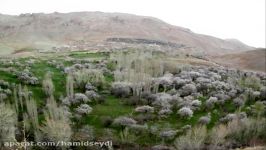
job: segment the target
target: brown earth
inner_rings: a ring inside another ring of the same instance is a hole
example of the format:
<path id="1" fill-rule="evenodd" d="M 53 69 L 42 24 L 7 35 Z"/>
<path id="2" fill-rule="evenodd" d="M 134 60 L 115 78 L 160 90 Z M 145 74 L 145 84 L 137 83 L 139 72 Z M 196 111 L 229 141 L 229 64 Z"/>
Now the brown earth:
<path id="1" fill-rule="evenodd" d="M 17 50 L 25 48 L 35 49 L 39 51 L 54 50 L 70 50 L 75 49 L 79 50 L 104 49 L 110 49 L 139 48 L 148 48 L 165 50 L 167 49 L 177 51 L 194 52 L 198 54 L 201 53 L 205 55 L 214 55 L 221 54 L 244 51 L 254 49 L 236 40 L 224 40 L 207 35 L 197 34 L 185 28 L 171 25 L 158 19 L 152 17 L 131 15 L 132 14 L 94 12 L 76 12 L 74 13 L 59 13 L 45 14 L 41 13 L 29 14 L 22 14 L 18 16 L 4 15 L 0 15 L 0 52 L 4 52 L 11 51 L 11 53 Z"/>
<path id="2" fill-rule="evenodd" d="M 256 50 L 255 50 L 243 52 L 231 54 L 228 54 L 215 57 L 212 58 L 213 61 L 223 65 L 240 69 L 245 70 L 258 71 L 262 72 L 266 72 L 266 49 L 258 49 Z"/>

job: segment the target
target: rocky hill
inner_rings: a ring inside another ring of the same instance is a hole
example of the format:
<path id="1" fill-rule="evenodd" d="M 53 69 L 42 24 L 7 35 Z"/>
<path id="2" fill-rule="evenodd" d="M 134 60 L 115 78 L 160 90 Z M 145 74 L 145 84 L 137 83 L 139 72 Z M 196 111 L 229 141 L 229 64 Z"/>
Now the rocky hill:
<path id="1" fill-rule="evenodd" d="M 210 55 L 223 54 L 248 50 L 254 49 L 253 48 L 235 40 L 224 40 L 209 36 L 194 33 L 188 29 L 168 24 L 158 19 L 150 17 L 118 13 L 88 12 L 77 12 L 73 13 L 59 13 L 45 14 L 41 13 L 31 14 L 22 14 L 18 16 L 4 15 L 0 15 L 0 51 L 5 54 L 13 52 L 17 50 L 27 49 L 43 51 L 50 50 L 90 50 L 105 49 L 109 50 L 129 48 L 142 48 L 165 50 L 179 50 L 188 53 L 198 53 Z"/>

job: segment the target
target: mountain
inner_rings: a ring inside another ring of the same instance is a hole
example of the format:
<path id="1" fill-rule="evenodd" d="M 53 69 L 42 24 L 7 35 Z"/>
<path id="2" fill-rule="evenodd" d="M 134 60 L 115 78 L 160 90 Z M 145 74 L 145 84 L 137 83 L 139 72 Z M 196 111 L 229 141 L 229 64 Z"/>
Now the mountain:
<path id="1" fill-rule="evenodd" d="M 164 50 L 171 50 L 180 51 L 188 53 L 201 53 L 204 55 L 210 55 L 225 54 L 235 52 L 239 52 L 253 49 L 253 48 L 235 40 L 224 40 L 207 35 L 197 34 L 185 28 L 172 25 L 155 18 L 151 17 L 119 13 L 87 12 L 59 13 L 56 12 L 51 14 L 36 13 L 32 14 L 22 14 L 18 16 L 4 15 L 0 15 L 0 52 L 8 53 L 23 49 L 30 49 L 42 51 L 51 50 L 81 50 L 104 49 L 111 50 L 129 48 L 144 48 Z"/>
<path id="2" fill-rule="evenodd" d="M 231 54 L 227 54 L 219 56 L 214 57 L 213 60 L 214 61 L 218 63 L 223 65 L 240 69 L 249 70 L 255 71 L 266 72 L 266 49 L 257 49 L 255 50 L 242 52 Z"/>

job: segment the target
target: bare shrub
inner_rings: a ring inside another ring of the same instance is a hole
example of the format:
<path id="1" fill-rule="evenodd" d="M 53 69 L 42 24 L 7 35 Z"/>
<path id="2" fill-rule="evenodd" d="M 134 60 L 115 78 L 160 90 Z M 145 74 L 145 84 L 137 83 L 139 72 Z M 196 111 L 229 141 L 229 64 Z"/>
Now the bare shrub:
<path id="1" fill-rule="evenodd" d="M 186 134 L 181 136 L 176 139 L 175 143 L 174 143 L 176 148 L 179 150 L 200 150 L 203 146 L 205 140 L 207 136 L 207 130 L 205 126 L 197 126 L 188 131 L 187 132 Z"/>
<path id="2" fill-rule="evenodd" d="M 38 109 L 36 101 L 33 99 L 26 99 L 26 106 L 27 112 L 28 120 L 26 120 L 27 118 L 24 118 L 24 121 L 27 121 L 31 123 L 34 133 L 35 139 L 40 141 L 41 137 L 39 130 L 40 125 L 39 124 L 39 119 L 38 121 L 39 117 L 38 112 L 37 108 Z"/>
<path id="3" fill-rule="evenodd" d="M 73 134 L 72 139 L 74 141 L 82 141 L 84 142 L 94 140 L 95 136 L 94 129 L 92 126 L 86 125 L 84 126 L 79 129 Z"/>
<path id="4" fill-rule="evenodd" d="M 266 120 L 264 119 L 247 119 L 243 120 L 234 120 L 228 123 L 227 128 L 228 132 L 228 136 L 227 137 L 230 141 L 231 142 L 238 142 L 239 144 L 248 145 L 252 144 L 253 141 L 266 140 L 266 136 L 265 132 L 266 126 Z"/>
<path id="5" fill-rule="evenodd" d="M 218 145 L 224 144 L 226 140 L 227 139 L 225 139 L 228 134 L 229 133 L 226 125 L 222 124 L 216 126 L 210 131 L 209 136 L 209 140 L 211 144 L 211 148 L 214 149 L 215 149 L 219 146 Z"/>
<path id="6" fill-rule="evenodd" d="M 73 76 L 70 74 L 69 74 L 66 79 L 66 93 L 68 98 L 73 99 L 74 97 L 74 83 Z"/>
<path id="7" fill-rule="evenodd" d="M 16 141 L 15 136 L 15 132 L 17 120 L 16 112 L 8 105 L 3 103 L 0 103 L 0 145 L 2 148 L 2 144 L 5 142 L 9 142 L 14 141 L 14 142 Z"/>
<path id="8" fill-rule="evenodd" d="M 131 84 L 127 82 L 114 82 L 112 85 L 111 93 L 118 97 L 129 97 L 131 94 Z"/>
<path id="9" fill-rule="evenodd" d="M 122 143 L 127 144 L 129 144 L 132 143 L 130 144 L 134 143 L 137 138 L 134 134 L 131 134 L 128 127 L 125 128 L 125 129 L 120 132 L 119 136 Z"/>
<path id="10" fill-rule="evenodd" d="M 51 97 L 53 94 L 55 90 L 54 87 L 53 82 L 51 78 L 51 73 L 47 73 L 44 78 L 42 85 L 43 86 L 43 90 L 48 97 Z"/>
<path id="11" fill-rule="evenodd" d="M 104 79 L 103 73 L 99 70 L 95 69 L 83 69 L 79 70 L 73 73 L 73 78 L 75 82 L 74 82 L 77 88 L 84 89 L 86 84 L 89 82 L 90 83 L 95 86 L 102 86 L 102 84 L 103 84 L 105 80 Z"/>
<path id="12" fill-rule="evenodd" d="M 243 87 L 246 87 L 251 88 L 255 90 L 260 90 L 261 86 L 262 86 L 260 82 L 261 82 L 260 78 L 259 78 L 255 76 L 249 76 L 251 77 L 247 77 L 243 79 L 239 80 L 239 85 Z"/>
<path id="13" fill-rule="evenodd" d="M 58 107 L 55 101 L 56 100 L 50 99 L 47 102 L 47 109 L 44 113 L 45 119 L 45 123 L 40 128 L 44 136 L 44 138 L 57 143 L 57 142 L 62 141 L 68 142 L 71 138 L 72 132 L 70 125 L 71 123 L 65 111 L 62 107 Z"/>

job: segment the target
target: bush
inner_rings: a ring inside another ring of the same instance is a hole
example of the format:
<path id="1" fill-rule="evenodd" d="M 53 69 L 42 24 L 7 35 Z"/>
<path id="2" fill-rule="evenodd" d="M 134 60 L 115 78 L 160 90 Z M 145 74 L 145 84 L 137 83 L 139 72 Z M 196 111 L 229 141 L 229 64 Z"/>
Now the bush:
<path id="1" fill-rule="evenodd" d="M 173 77 L 173 75 L 171 74 L 166 74 L 162 77 L 156 78 L 155 81 L 157 85 L 164 87 L 164 90 L 167 90 L 167 88 L 171 87 L 173 83 L 172 79 Z"/>
<path id="2" fill-rule="evenodd" d="M 238 121 L 240 120 L 235 120 L 229 123 L 228 124 L 227 129 L 229 133 L 228 134 L 227 138 L 233 142 L 235 141 L 242 145 L 252 145 L 257 144 L 252 142 L 261 141 L 265 141 L 266 139 L 266 132 L 265 134 L 266 128 L 266 120 L 264 119 L 259 119 L 261 120 L 255 119 L 244 119 L 246 120 Z"/>
<path id="3" fill-rule="evenodd" d="M 90 113 L 91 113 L 92 109 L 89 105 L 85 104 L 81 104 L 78 108 L 75 109 L 78 114 L 82 115 L 86 115 Z"/>
<path id="4" fill-rule="evenodd" d="M 97 87 L 102 87 L 104 83 L 105 79 L 102 72 L 100 70 L 94 69 L 82 69 L 73 73 L 73 78 L 75 82 L 76 87 L 82 89 L 84 89 L 86 85 L 88 82 Z"/>
<path id="5" fill-rule="evenodd" d="M 146 124 L 144 125 L 134 124 L 128 127 L 130 132 L 134 133 L 136 135 L 141 135 L 145 134 L 148 130 L 148 126 Z"/>
<path id="6" fill-rule="evenodd" d="M 266 86 L 262 86 L 264 87 L 261 87 L 260 92 L 260 97 L 262 100 L 266 100 Z"/>
<path id="7" fill-rule="evenodd" d="M 228 130 L 226 125 L 222 124 L 218 125 L 213 128 L 212 129 L 210 132 L 209 136 L 209 140 L 211 149 L 218 149 L 219 145 L 223 145 L 225 143 L 226 139 L 225 139 L 228 134 Z"/>
<path id="8" fill-rule="evenodd" d="M 211 97 L 206 101 L 205 105 L 207 108 L 208 109 L 212 109 L 218 101 L 219 100 L 215 97 Z"/>
<path id="9" fill-rule="evenodd" d="M 174 150 L 174 148 L 168 146 L 162 145 L 156 145 L 152 147 L 151 150 Z"/>
<path id="10" fill-rule="evenodd" d="M 205 139 L 206 139 L 207 135 L 207 130 L 205 126 L 199 126 L 195 127 L 191 130 L 190 130 L 184 135 L 177 138 L 174 144 L 175 144 L 175 147 L 179 150 L 198 150 L 202 148 L 203 148 Z"/>
<path id="11" fill-rule="evenodd" d="M 200 117 L 198 122 L 201 124 L 205 125 L 209 124 L 211 120 L 210 115 L 206 116 L 204 116 Z"/>
<path id="12" fill-rule="evenodd" d="M 191 102 L 191 106 L 196 107 L 200 107 L 202 103 L 200 103 L 202 102 L 198 100 L 194 100 Z"/>
<path id="13" fill-rule="evenodd" d="M 173 83 L 176 89 L 178 89 L 185 85 L 186 84 L 190 82 L 190 80 L 179 78 L 181 77 L 176 77 L 173 79 Z"/>
<path id="14" fill-rule="evenodd" d="M 145 102 L 146 101 L 141 99 L 137 96 L 132 96 L 129 98 L 124 99 L 124 104 L 132 106 L 141 105 L 143 105 Z"/>
<path id="15" fill-rule="evenodd" d="M 188 118 L 192 117 L 193 115 L 193 111 L 188 107 L 184 107 L 180 109 L 179 109 L 178 113 L 181 117 Z"/>
<path id="16" fill-rule="evenodd" d="M 75 141 L 84 141 L 82 142 L 90 141 L 94 140 L 94 128 L 92 126 L 86 125 L 77 130 L 72 137 L 72 140 Z"/>
<path id="17" fill-rule="evenodd" d="M 24 83 L 26 84 L 35 85 L 39 84 L 39 82 L 38 78 L 32 75 L 32 73 L 27 70 L 22 71 L 24 72 L 20 72 L 16 74 L 16 75 L 18 79 L 19 80 Z"/>
<path id="18" fill-rule="evenodd" d="M 238 97 L 234 99 L 233 102 L 236 107 L 240 107 L 244 105 L 245 103 L 245 101 L 239 97 Z"/>
<path id="19" fill-rule="evenodd" d="M 173 113 L 174 112 L 170 109 L 161 109 L 158 113 L 159 115 L 163 117 L 169 115 Z"/>
<path id="20" fill-rule="evenodd" d="M 261 82 L 260 78 L 259 78 L 255 76 L 249 76 L 251 77 L 247 77 L 245 78 L 240 80 L 239 82 L 240 86 L 254 89 L 255 90 L 260 90 L 261 86 L 261 85 L 260 81 Z"/>
<path id="21" fill-rule="evenodd" d="M 184 125 L 181 129 L 184 131 L 190 130 L 192 127 L 191 125 Z"/>
<path id="22" fill-rule="evenodd" d="M 160 138 L 162 138 L 164 140 L 170 140 L 174 139 L 175 135 L 176 137 L 177 131 L 173 130 L 167 130 L 165 131 L 161 131 L 159 134 Z"/>
<path id="23" fill-rule="evenodd" d="M 9 82 L 3 81 L 5 80 L 0 80 L 0 87 L 7 88 L 11 87 L 10 86 Z"/>
<path id="24" fill-rule="evenodd" d="M 251 109 L 253 114 L 255 114 L 257 118 L 260 118 L 266 111 L 266 103 L 260 102 L 262 101 L 258 101 L 253 105 L 251 105 Z"/>
<path id="25" fill-rule="evenodd" d="M 130 97 L 128 96 L 132 95 L 131 88 L 130 84 L 126 82 L 114 82 L 112 85 L 111 89 L 111 93 L 117 97 L 124 97 L 122 98 L 126 97 Z"/>
<path id="26" fill-rule="evenodd" d="M 10 95 L 8 96 L 12 95 L 12 91 L 9 89 L 4 89 L 3 92 L 8 95 Z"/>
<path id="27" fill-rule="evenodd" d="M 101 118 L 101 121 L 104 127 L 107 127 L 111 126 L 112 122 L 113 124 L 113 119 L 109 116 L 105 116 Z"/>
<path id="28" fill-rule="evenodd" d="M 100 95 L 94 91 L 86 91 L 85 94 L 88 98 L 88 99 L 96 101 L 100 98 Z"/>
<path id="29" fill-rule="evenodd" d="M 235 114 L 230 114 L 232 113 L 228 114 L 224 117 L 220 119 L 221 120 L 219 121 L 224 123 L 232 121 L 238 119 L 238 116 Z"/>
<path id="30" fill-rule="evenodd" d="M 72 100 L 68 97 L 63 98 L 63 97 L 59 100 L 61 100 L 63 105 L 65 105 L 70 106 L 72 101 L 74 100 Z"/>
<path id="31" fill-rule="evenodd" d="M 89 81 L 85 86 L 85 89 L 89 91 L 96 91 L 97 89 L 97 88 L 93 86 Z"/>
<path id="32" fill-rule="evenodd" d="M 154 107 L 153 107 L 146 105 L 144 106 L 140 106 L 135 109 L 135 112 L 144 113 L 153 113 L 154 111 Z"/>
<path id="33" fill-rule="evenodd" d="M 174 101 L 173 100 L 173 98 L 170 94 L 164 93 L 158 93 L 154 96 L 156 96 L 155 101 L 151 104 L 156 107 L 165 108 L 165 109 L 167 108 L 171 108 L 170 102 Z"/>
<path id="34" fill-rule="evenodd" d="M 153 114 L 140 114 L 134 117 L 134 118 L 138 123 L 142 124 L 148 122 L 146 121 L 151 121 L 156 119 L 156 116 Z"/>
<path id="35" fill-rule="evenodd" d="M 193 84 L 185 84 L 187 85 L 183 86 L 180 92 L 181 92 L 180 95 L 183 96 L 187 96 L 191 94 L 196 92 L 197 90 L 195 85 Z"/>
<path id="36" fill-rule="evenodd" d="M 106 97 L 104 96 L 100 96 L 97 100 L 98 103 L 101 104 L 105 103 L 106 101 Z"/>
<path id="37" fill-rule="evenodd" d="M 74 141 L 84 141 L 82 142 L 90 141 L 94 140 L 95 136 L 94 138 L 94 128 L 91 126 L 88 125 L 84 126 L 79 129 L 73 134 L 72 139 Z"/>
<path id="38" fill-rule="evenodd" d="M 123 128 L 127 126 L 129 126 L 137 123 L 134 119 L 127 117 L 122 116 L 120 117 L 119 117 L 115 119 L 114 120 L 113 125 L 115 126 L 119 126 Z"/>
<path id="39" fill-rule="evenodd" d="M 0 93 L 0 103 L 4 101 L 3 100 L 7 99 L 8 98 L 7 94 L 3 93 Z"/>
<path id="40" fill-rule="evenodd" d="M 74 104 L 81 103 L 85 103 L 90 102 L 90 100 L 85 94 L 79 93 L 75 93 L 74 98 L 73 100 L 75 100 L 71 102 Z"/>

